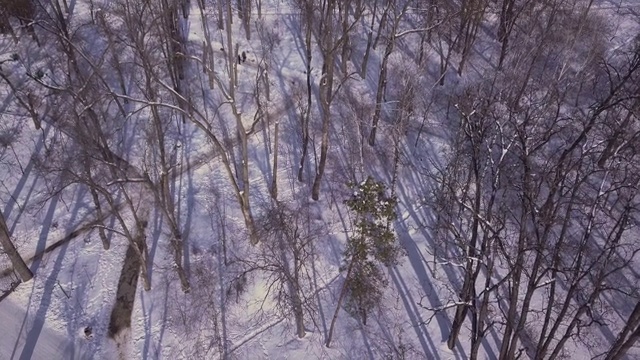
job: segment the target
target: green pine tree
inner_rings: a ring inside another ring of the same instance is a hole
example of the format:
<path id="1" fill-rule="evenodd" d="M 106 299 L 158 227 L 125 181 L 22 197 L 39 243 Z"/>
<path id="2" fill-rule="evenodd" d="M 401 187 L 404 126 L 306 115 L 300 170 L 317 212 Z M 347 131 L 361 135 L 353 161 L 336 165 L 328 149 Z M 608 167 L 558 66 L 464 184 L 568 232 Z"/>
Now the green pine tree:
<path id="1" fill-rule="evenodd" d="M 345 305 L 346 310 L 353 315 L 359 317 L 366 326 L 367 312 L 379 304 L 387 283 L 383 268 L 395 265 L 401 253 L 397 238 L 390 225 L 397 217 L 395 210 L 398 201 L 395 197 L 386 195 L 386 186 L 382 183 L 369 176 L 366 180 L 358 184 L 352 183 L 347 184 L 353 192 L 351 198 L 345 201 L 345 205 L 350 209 L 355 218 L 353 233 L 348 239 L 344 254 L 346 262 L 343 268 L 346 272 L 346 279 L 339 297 L 337 307 L 331 325 L 326 345 L 329 346 L 336 318 L 343 300 L 347 301 Z"/>

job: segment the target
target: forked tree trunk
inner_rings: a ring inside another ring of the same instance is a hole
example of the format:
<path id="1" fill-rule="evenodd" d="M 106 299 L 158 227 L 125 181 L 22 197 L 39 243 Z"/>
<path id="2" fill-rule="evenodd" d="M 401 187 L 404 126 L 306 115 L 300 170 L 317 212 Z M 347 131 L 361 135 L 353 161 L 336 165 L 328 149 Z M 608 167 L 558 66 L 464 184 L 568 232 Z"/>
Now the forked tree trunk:
<path id="1" fill-rule="evenodd" d="M 96 211 L 98 219 L 103 219 L 103 214 L 98 195 L 97 191 L 93 187 L 89 187 Z M 109 250 L 110 246 L 110 242 L 108 237 L 106 235 L 104 227 L 100 226 L 98 229 L 99 236 L 103 245 L 104 250 Z"/>
<path id="2" fill-rule="evenodd" d="M 375 39 L 373 43 L 373 49 L 375 50 L 377 47 L 378 42 L 381 36 L 381 34 L 386 24 L 389 10 L 393 3 L 390 0 L 384 10 L 379 24 L 377 33 Z"/>
<path id="3" fill-rule="evenodd" d="M 322 33 L 321 36 L 320 46 L 323 57 L 323 69 L 319 87 L 319 93 L 322 121 L 322 132 L 321 141 L 320 158 L 316 166 L 316 174 L 312 188 L 312 199 L 316 201 L 319 199 L 320 187 L 326 164 L 329 144 L 329 135 L 331 116 L 330 108 L 331 109 L 333 82 L 335 63 L 335 55 L 336 49 L 333 30 L 333 16 L 335 1 L 329 1 L 328 5 L 323 16 L 323 24 L 321 24 Z"/>
<path id="4" fill-rule="evenodd" d="M 380 117 L 381 116 L 382 104 L 387 81 L 387 74 L 388 60 L 393 51 L 395 41 L 394 34 L 392 33 L 388 42 L 382 62 L 379 76 L 375 102 L 376 101 L 370 134 L 368 139 L 368 143 L 371 147 L 375 145 L 375 140 Z"/>
<path id="5" fill-rule="evenodd" d="M 325 59 L 324 66 L 327 70 L 321 79 L 320 90 L 320 97 L 322 113 L 322 131 L 320 157 L 312 189 L 312 199 L 316 201 L 319 200 L 320 187 L 322 178 L 324 174 L 328 152 L 329 142 L 329 134 L 331 115 L 330 111 L 331 91 L 333 80 L 334 63 L 333 58 L 333 53 L 329 53 Z"/>

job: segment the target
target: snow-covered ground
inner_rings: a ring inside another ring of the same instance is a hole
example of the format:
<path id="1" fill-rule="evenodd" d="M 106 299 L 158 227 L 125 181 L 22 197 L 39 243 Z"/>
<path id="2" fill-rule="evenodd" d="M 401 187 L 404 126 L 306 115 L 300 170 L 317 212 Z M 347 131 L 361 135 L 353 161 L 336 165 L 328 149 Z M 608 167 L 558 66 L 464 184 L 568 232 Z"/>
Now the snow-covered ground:
<path id="1" fill-rule="evenodd" d="M 188 244 L 184 248 L 185 266 L 192 282 L 191 294 L 183 294 L 173 263 L 169 225 L 160 208 L 151 209 L 145 234 L 149 249 L 151 291 L 144 291 L 138 281 L 130 326 L 112 338 L 109 334 L 109 322 L 128 243 L 119 232 L 110 233 L 111 248 L 105 252 L 96 228 L 78 232 L 97 217 L 90 193 L 85 186 L 72 185 L 52 194 L 50 190 L 58 185 L 37 169 L 36 157 L 44 156 L 53 136 L 74 140 L 55 130 L 53 122 L 45 122 L 39 131 L 16 105 L 12 90 L 0 84 L 3 101 L 0 130 L 20 129 L 10 147 L 0 147 L 0 205 L 20 254 L 26 259 L 39 256 L 28 264 L 36 276 L 0 301 L 0 359 L 215 359 L 225 353 L 232 359 L 467 359 L 470 327 L 463 327 L 458 344 L 450 351 L 446 343 L 452 324 L 451 312 L 426 310 L 442 308 L 459 299 L 451 283 L 459 283 L 462 275 L 458 268 L 437 263 L 433 249 L 435 245 L 429 226 L 435 220 L 427 202 L 434 186 L 430 172 L 441 157 L 446 141 L 443 108 L 425 112 L 425 119 L 408 125 L 400 141 L 398 178 L 392 177 L 395 129 L 382 125 L 375 150 L 352 140 L 373 112 L 376 82 L 385 46 L 371 53 L 368 76 L 361 80 L 353 63 L 340 94 L 357 100 L 337 99 L 333 109 L 338 120 L 332 126 L 328 165 L 319 203 L 300 200 L 309 196 L 321 140 L 320 107 L 313 103 L 310 152 L 303 183 L 297 181 L 300 147 L 300 104 L 306 100 L 304 34 L 291 1 L 261 1 L 265 28 L 278 35 L 270 65 L 271 100 L 265 105 L 270 116 L 249 137 L 249 176 L 253 210 L 256 217 L 269 208 L 276 121 L 279 126 L 278 198 L 284 203 L 305 206 L 299 213 L 315 231 L 314 255 L 308 266 L 314 288 L 304 338 L 296 338 L 294 318 L 278 307 L 266 273 L 242 274 L 246 262 L 260 257 L 260 247 L 251 247 L 222 157 L 196 124 L 177 120 L 179 133 L 166 135 L 171 139 L 171 158 L 178 164 L 170 186 L 176 200 L 179 225 Z M 396 266 L 385 269 L 388 282 L 380 307 L 370 313 L 366 326 L 341 309 L 330 349 L 324 346 L 344 278 L 342 251 L 353 222 L 342 202 L 349 197 L 346 182 L 370 173 L 389 184 L 395 181 L 399 204 L 394 228 L 405 253 Z M 230 156 L 239 153 L 233 114 L 218 84 L 210 90 L 208 76 L 194 65 L 184 81 L 201 90 L 194 98 L 198 106 L 212 111 L 205 118 L 220 120 L 207 130 L 225 134 Z M 234 39 L 249 58 L 238 67 L 238 96 L 245 127 L 250 127 L 258 112 L 253 93 L 264 49 L 255 30 L 247 41 L 239 20 L 234 16 Z M 114 148 L 130 142 L 136 152 L 129 160 L 139 166 L 146 166 L 144 133 L 151 127 L 146 103 L 129 104 L 132 128 Z M 567 344 L 575 359 L 590 358 L 605 348 L 630 311 L 625 303 L 615 328 L 604 327 L 593 337 L 594 349 L 583 349 L 578 342 Z M 49 61 L 26 36 L 15 45 L 9 36 L 3 36 L 0 61 L 16 52 L 36 64 Z M 187 29 L 190 50 L 199 52 L 205 37 L 201 17 L 195 1 L 190 1 L 190 15 L 180 23 Z M 214 9 L 208 8 L 216 70 L 224 75 L 226 33 L 217 29 Z M 484 60 L 480 53 L 469 76 L 456 78 L 440 90 L 442 98 L 483 72 Z M 494 328 L 481 344 L 479 359 L 498 359 L 499 336 Z M 629 33 L 639 28 L 632 22 L 622 22 L 611 41 L 612 47 L 625 46 Z M 71 1 L 74 26 L 90 19 L 88 1 Z M 314 87 L 322 80 L 322 59 L 315 49 L 311 77 Z M 399 56 L 391 58 L 396 76 L 405 76 L 414 69 Z M 620 6 L 614 1 L 601 1 L 594 8 L 620 17 Z M 368 24 L 360 23 L 353 47 L 363 53 Z M 436 49 L 429 50 L 430 71 L 438 67 Z M 18 65 L 6 64 L 3 71 L 22 71 Z M 0 271 L 11 266 L 5 257 L 0 257 Z M 121 231 L 113 217 L 104 226 Z M 135 221 L 130 212 L 123 211 L 127 225 Z M 41 255 L 49 246 L 61 240 L 61 246 Z M 625 11 L 639 11 L 636 3 L 629 3 Z M 246 274 L 244 289 L 233 288 Z M 131 73 L 131 88 L 139 80 Z M 413 52 L 404 45 L 398 52 Z M 438 77 L 429 75 L 431 85 Z M 319 102 L 315 89 L 313 102 Z"/>
<path id="2" fill-rule="evenodd" d="M 5 359 L 72 359 L 76 358 L 85 359 L 89 357 L 82 347 L 83 338 L 79 332 L 75 337 L 52 328 L 50 323 L 42 313 L 31 313 L 21 304 L 15 304 L 13 299 L 9 299 L 0 303 L 0 319 L 3 329 L 3 334 L 0 338 L 0 358 Z"/>

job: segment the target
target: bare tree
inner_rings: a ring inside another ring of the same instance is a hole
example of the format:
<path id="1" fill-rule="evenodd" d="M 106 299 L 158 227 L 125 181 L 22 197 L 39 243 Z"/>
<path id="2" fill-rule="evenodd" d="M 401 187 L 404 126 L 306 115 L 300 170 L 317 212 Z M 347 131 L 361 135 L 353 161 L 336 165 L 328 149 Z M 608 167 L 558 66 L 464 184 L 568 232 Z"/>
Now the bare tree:
<path id="1" fill-rule="evenodd" d="M 311 65 L 312 57 L 312 31 L 314 24 L 314 12 L 315 6 L 313 1 L 307 0 L 302 1 L 297 1 L 296 4 L 299 8 L 301 21 L 299 22 L 304 26 L 305 35 L 304 39 L 305 45 L 305 58 L 306 90 L 306 107 L 303 108 L 299 106 L 300 111 L 301 129 L 302 140 L 301 143 L 301 153 L 298 171 L 298 181 L 302 182 L 303 178 L 304 166 L 307 160 L 308 148 L 310 135 L 309 132 L 309 126 L 311 118 L 312 92 L 312 86 L 311 73 L 312 69 Z"/>
<path id="2" fill-rule="evenodd" d="M 179 211 L 172 188 L 173 174 L 177 174 L 178 160 L 176 154 L 178 148 L 179 118 L 184 118 L 184 113 L 157 105 L 158 102 L 169 102 L 173 99 L 181 109 L 186 109 L 190 100 L 187 95 L 183 97 L 167 91 L 156 85 L 162 78 L 170 78 L 176 93 L 182 95 L 188 92 L 180 85 L 184 77 L 184 56 L 186 52 L 182 38 L 176 4 L 162 1 L 157 8 L 146 8 L 123 7 L 120 15 L 130 23 L 126 33 L 133 41 L 134 46 L 130 48 L 132 56 L 137 59 L 140 66 L 139 78 L 144 86 L 139 86 L 135 89 L 149 104 L 148 122 L 144 126 L 145 144 L 143 160 L 137 175 L 144 179 L 150 197 L 154 199 L 156 207 L 161 210 L 168 223 L 170 232 L 170 242 L 174 257 L 175 268 L 179 276 L 183 292 L 189 292 L 190 288 L 188 277 L 184 268 L 183 250 L 185 246 L 179 215 Z M 146 29 L 140 29 L 142 19 L 145 15 L 145 10 L 163 19 L 156 28 L 152 26 Z M 158 57 L 148 49 L 154 44 L 164 49 L 164 56 Z M 157 34 L 157 38 L 140 36 L 141 30 Z M 109 34 L 112 29 L 104 28 Z"/>
<path id="3" fill-rule="evenodd" d="M 391 7 L 392 14 L 391 23 L 388 35 L 384 37 L 386 41 L 386 46 L 382 61 L 378 79 L 375 101 L 375 110 L 373 116 L 371 130 L 368 139 L 369 146 L 374 146 L 375 142 L 376 132 L 378 128 L 378 124 L 381 114 L 386 86 L 387 81 L 388 61 L 394 49 L 396 41 L 398 28 L 402 19 L 408 8 L 410 2 L 406 1 L 400 6 L 396 0 L 388 3 L 387 7 Z M 385 9 L 385 14 L 388 14 L 388 9 Z"/>
<path id="4" fill-rule="evenodd" d="M 444 264 L 453 263 L 462 264 L 464 271 L 464 278 L 459 298 L 454 301 L 456 311 L 447 344 L 451 350 L 454 346 L 467 314 L 470 308 L 473 323 L 471 342 L 473 359 L 486 330 L 485 324 L 489 293 L 496 288 L 491 285 L 491 275 L 495 258 L 493 250 L 497 234 L 503 226 L 499 206 L 496 202 L 499 197 L 499 181 L 508 158 L 504 156 L 513 145 L 513 140 L 497 131 L 501 124 L 495 123 L 486 116 L 486 103 L 475 102 L 456 104 L 460 115 L 460 123 L 454 138 L 453 149 L 446 168 L 440 171 L 436 181 L 443 187 L 437 191 L 435 203 L 437 211 L 436 233 L 443 243 L 441 254 L 437 248 L 433 258 L 445 258 Z M 481 295 L 476 292 L 476 283 L 481 271 L 486 266 L 486 285 Z M 464 99 L 469 98 L 467 94 L 460 97 Z"/>
<path id="5" fill-rule="evenodd" d="M 338 18 L 335 20 L 336 0 L 325 0 L 322 4 L 321 20 L 318 23 L 318 43 L 323 59 L 322 75 L 319 86 L 319 94 L 322 123 L 322 130 L 320 150 L 320 157 L 316 165 L 316 173 L 312 188 L 312 197 L 315 201 L 319 199 L 320 187 L 326 165 L 329 146 L 329 133 L 331 122 L 331 105 L 335 95 L 334 80 L 335 60 L 342 43 L 348 40 L 348 34 L 358 22 L 363 12 L 363 6 L 354 9 L 354 15 L 352 20 L 347 26 L 343 26 L 342 32 L 337 32 L 335 28 L 337 23 L 341 23 L 344 17 L 349 17 L 348 6 L 343 6 L 339 7 Z M 347 80 L 345 77 L 340 84 Z"/>
<path id="6" fill-rule="evenodd" d="M 260 37 L 261 49 L 261 59 L 259 60 L 255 83 L 255 98 L 258 109 L 255 115 L 254 124 L 260 121 L 266 121 L 267 124 L 271 124 L 270 112 L 271 106 L 271 100 L 270 80 L 269 73 L 272 67 L 274 53 L 278 50 L 280 43 L 280 35 L 275 31 L 268 28 L 261 18 L 255 23 Z M 277 199 L 278 193 L 278 166 L 280 117 L 274 118 L 274 138 L 272 150 L 273 154 L 272 179 L 271 178 L 270 192 L 273 199 Z M 269 131 L 268 125 L 266 130 Z"/>
<path id="7" fill-rule="evenodd" d="M 604 324 L 607 320 L 601 310 L 605 295 L 613 291 L 609 284 L 622 274 L 639 249 L 637 245 L 624 240 L 637 199 L 638 178 L 627 170 L 636 167 L 631 150 L 639 130 L 627 120 L 638 102 L 636 80 L 640 62 L 635 48 L 604 64 L 599 63 L 588 53 L 584 67 L 566 71 L 578 71 L 577 75 L 599 79 L 586 91 L 587 83 L 570 82 L 564 74 L 562 62 L 540 74 L 542 59 L 562 51 L 561 43 L 549 44 L 547 36 L 558 24 L 545 21 L 535 57 L 518 64 L 529 67 L 517 70 L 519 74 L 539 74 L 537 78 L 505 72 L 461 94 L 454 102 L 459 112 L 447 167 L 440 170 L 438 181 L 441 185 L 436 197 L 438 216 L 436 231 L 442 242 L 442 264 L 461 266 L 464 278 L 459 295 L 449 306 L 456 309 L 447 345 L 452 349 L 468 314 L 471 319 L 471 358 L 477 357 L 479 342 L 495 321 L 503 323 L 500 358 L 511 359 L 524 349 L 533 358 L 558 358 L 569 340 L 594 324 Z M 583 36 L 578 39 L 591 44 L 591 49 L 598 49 L 599 40 Z M 534 310 L 533 300 L 542 298 L 545 303 L 544 311 Z M 500 90 L 509 87 L 508 82 L 517 89 L 505 97 Z M 537 324 L 532 329 L 527 323 Z"/>
<path id="8" fill-rule="evenodd" d="M 312 229 L 305 214 L 305 208 L 290 208 L 285 204 L 277 202 L 271 207 L 265 210 L 260 222 L 262 245 L 262 251 L 258 261 L 254 266 L 266 272 L 269 283 L 275 284 L 274 295 L 280 304 L 282 314 L 292 313 L 295 321 L 296 335 L 300 338 L 305 337 L 305 314 L 313 316 L 315 312 L 312 297 L 314 291 L 311 280 L 310 260 L 314 250 L 313 242 L 319 234 L 319 229 Z"/>
<path id="9" fill-rule="evenodd" d="M 461 4 L 460 15 L 460 25 L 457 44 L 460 48 L 458 52 L 460 53 L 460 61 L 458 67 L 458 74 L 461 75 L 463 71 L 464 66 L 468 59 L 476 39 L 479 28 L 484 18 L 484 15 L 488 5 L 488 1 L 484 0 L 463 0 Z"/>
<path id="10" fill-rule="evenodd" d="M 259 227 L 260 244 L 249 256 L 235 257 L 229 262 L 240 268 L 226 286 L 226 298 L 235 293 L 237 301 L 251 279 L 259 279 L 265 287 L 266 291 L 263 301 L 270 299 L 274 302 L 276 315 L 286 318 L 293 318 L 296 336 L 300 338 L 305 336 L 309 318 L 315 323 L 316 307 L 313 300 L 318 291 L 313 280 L 312 259 L 315 250 L 314 242 L 325 231 L 320 227 L 312 224 L 309 214 L 308 204 L 274 201 L 263 206 L 256 218 L 256 223 Z"/>

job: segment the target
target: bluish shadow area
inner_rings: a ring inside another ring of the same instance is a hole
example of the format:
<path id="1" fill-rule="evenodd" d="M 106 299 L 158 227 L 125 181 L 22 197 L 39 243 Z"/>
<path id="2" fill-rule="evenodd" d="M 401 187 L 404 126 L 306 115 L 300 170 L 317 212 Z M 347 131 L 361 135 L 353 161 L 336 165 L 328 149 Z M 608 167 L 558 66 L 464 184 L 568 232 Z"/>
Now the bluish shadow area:
<path id="1" fill-rule="evenodd" d="M 39 236 L 35 253 L 38 254 L 45 252 L 46 244 L 47 240 L 53 220 L 55 212 L 59 199 L 59 195 L 57 195 L 52 198 L 48 209 L 44 219 L 42 221 L 42 229 Z M 35 275 L 40 265 L 43 257 L 36 257 L 31 266 L 31 270 Z"/>
<path id="2" fill-rule="evenodd" d="M 162 234 L 162 230 L 164 222 L 164 215 L 156 206 L 153 211 L 153 229 L 150 235 L 151 244 L 149 247 L 149 258 L 148 260 L 150 264 L 153 264 L 160 240 Z M 153 275 L 154 271 L 149 271 L 149 281 L 152 282 Z"/>
<path id="3" fill-rule="evenodd" d="M 155 308 L 155 300 L 152 299 L 148 309 L 146 308 L 145 299 L 146 292 L 140 292 L 140 299 L 145 321 L 145 339 L 142 352 L 143 360 L 152 359 L 160 359 L 162 354 L 162 343 L 165 332 L 168 319 L 167 317 L 170 281 L 165 278 L 164 281 L 164 285 L 165 285 L 161 311 L 162 313 L 162 319 L 161 326 L 157 341 L 153 341 L 153 334 L 151 330 L 152 318 Z"/>
<path id="4" fill-rule="evenodd" d="M 67 314 L 70 314 L 70 318 L 67 321 L 67 334 L 70 339 L 75 339 L 79 325 L 77 321 L 79 316 L 78 309 L 83 313 L 85 308 L 87 294 L 86 290 L 88 281 L 89 282 L 94 278 L 88 276 L 85 269 L 85 274 L 78 274 L 77 269 L 77 264 L 78 260 L 77 255 L 72 253 L 72 257 L 76 259 L 70 266 L 66 266 L 71 274 L 71 286 L 66 290 L 71 298 L 64 302 L 64 306 Z M 84 197 L 87 191 L 83 186 L 77 189 L 77 196 L 75 196 L 74 207 L 73 212 L 68 222 L 66 229 L 67 234 L 73 232 L 76 226 L 76 219 L 81 208 L 85 206 Z M 76 346 L 75 341 L 71 340 L 65 349 L 65 353 L 68 354 L 70 359 L 76 359 Z M 77 273 L 80 277 L 77 283 L 74 281 Z M 87 358 L 83 354 L 82 359 Z"/>
<path id="5" fill-rule="evenodd" d="M 63 260 L 69 245 L 66 242 L 60 249 L 60 251 L 53 265 L 53 270 L 45 282 L 42 297 L 37 311 L 33 319 L 33 323 L 31 328 L 27 334 L 25 344 L 20 357 L 21 360 L 28 360 L 33 358 L 34 352 L 44 326 L 46 315 L 50 305 L 57 281 L 57 277 L 61 270 L 63 265 Z"/>
<path id="6" fill-rule="evenodd" d="M 401 297 L 402 302 L 404 306 L 423 351 L 430 359 L 439 359 L 436 346 L 431 339 L 425 326 L 425 322 L 416 306 L 417 301 L 413 297 L 404 281 L 396 268 L 391 268 L 389 271 L 390 276 Z"/>
<path id="7" fill-rule="evenodd" d="M 36 157 L 40 154 L 44 146 L 44 142 L 49 132 L 50 126 L 47 122 L 43 130 L 43 135 L 39 137 L 33 153 L 18 183 L 11 196 L 8 200 L 3 212 L 5 218 L 9 223 L 9 219 L 18 200 L 25 186 L 28 179 L 31 175 L 36 161 Z M 10 227 L 10 234 L 12 234 L 19 220 L 25 209 L 25 205 L 19 208 L 19 212 Z M 27 204 L 35 188 L 39 178 L 38 174 L 36 174 L 30 189 L 23 203 Z"/>

